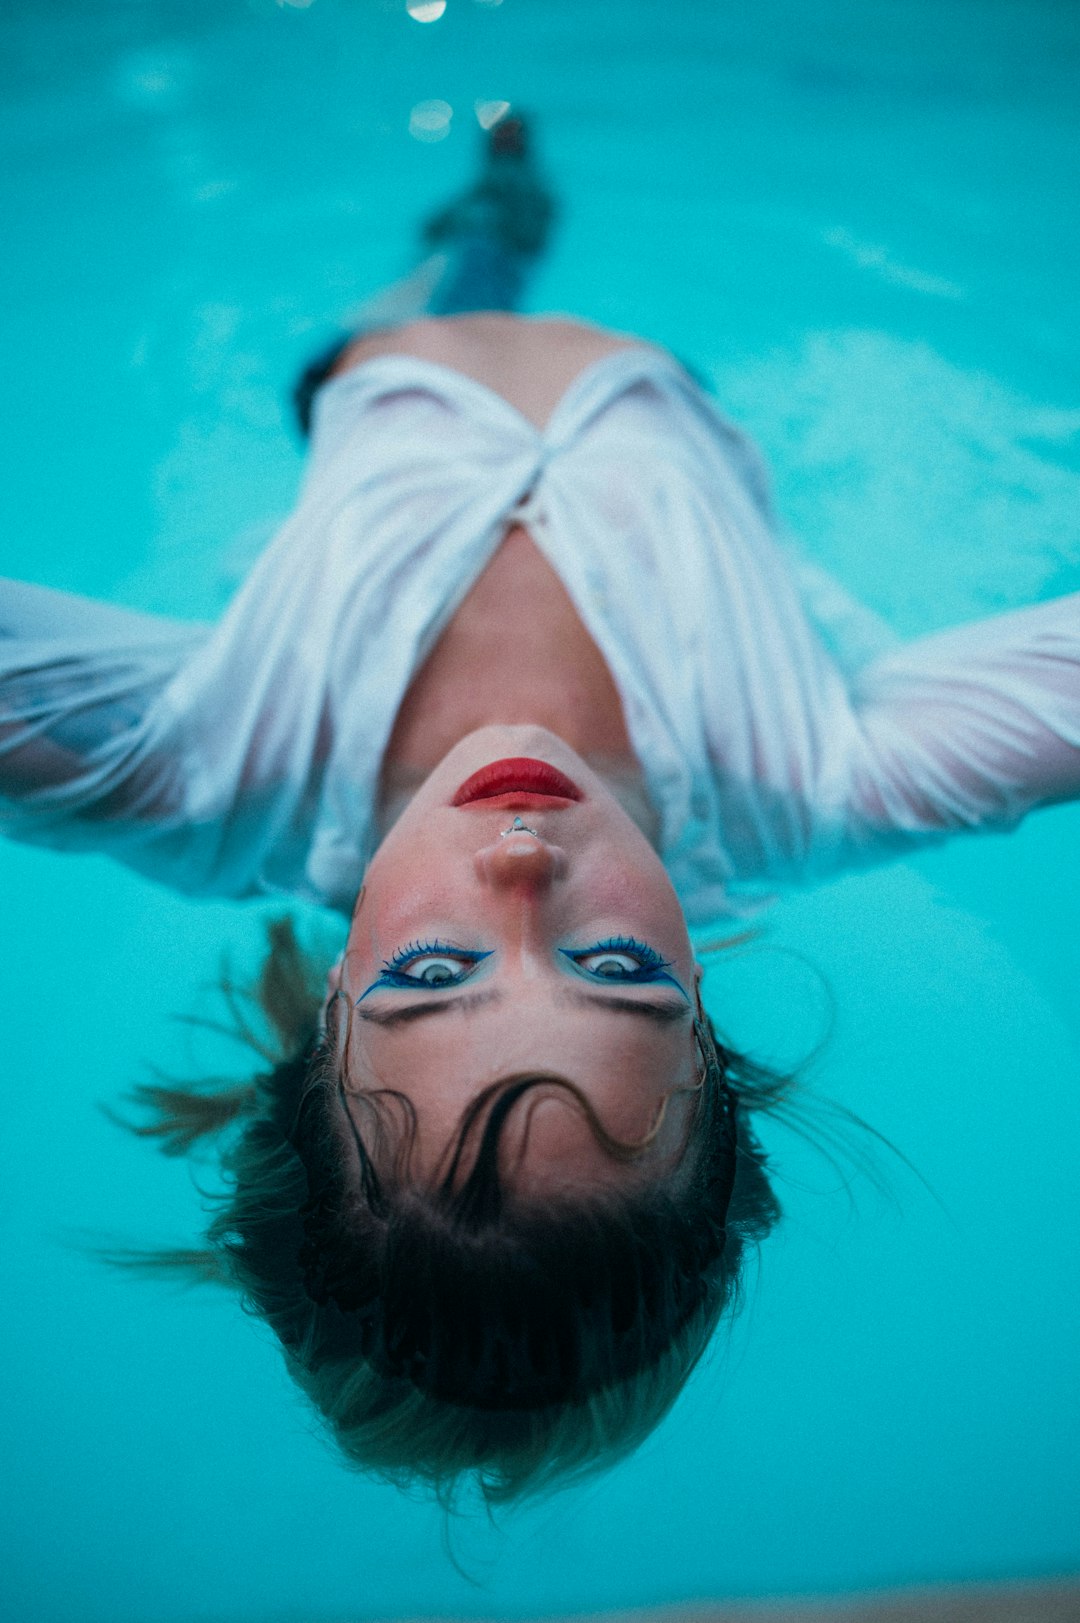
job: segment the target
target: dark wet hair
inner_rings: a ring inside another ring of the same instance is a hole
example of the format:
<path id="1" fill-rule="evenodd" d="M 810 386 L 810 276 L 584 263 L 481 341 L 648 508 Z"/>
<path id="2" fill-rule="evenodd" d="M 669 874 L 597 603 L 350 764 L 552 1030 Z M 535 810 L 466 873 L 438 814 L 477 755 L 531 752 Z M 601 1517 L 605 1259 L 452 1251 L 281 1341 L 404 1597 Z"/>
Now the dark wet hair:
<path id="1" fill-rule="evenodd" d="M 639 1445 L 671 1407 L 737 1293 L 748 1246 L 769 1231 L 779 1214 L 749 1117 L 780 1098 L 786 1082 L 721 1045 L 704 1014 L 695 1025 L 705 1074 L 678 1177 L 628 1183 L 596 1193 L 521 1200 L 500 1175 L 498 1144 L 511 1113 L 540 1084 L 569 1089 L 606 1152 L 629 1161 L 643 1148 L 611 1139 L 571 1082 L 541 1074 L 503 1078 L 468 1107 L 436 1179 L 421 1185 L 403 1175 L 415 1122 L 397 1094 L 367 1093 L 374 1132 L 362 1134 L 347 1110 L 331 1044 L 317 1029 L 323 994 L 320 968 L 301 952 L 288 920 L 270 926 L 270 951 L 254 993 L 284 1050 L 277 1062 L 247 1085 L 201 1090 L 147 1085 L 135 1093 L 152 1118 L 132 1130 L 158 1139 L 166 1153 L 184 1154 L 206 1135 L 218 1134 L 227 1188 L 203 1249 L 116 1256 L 143 1269 L 228 1283 L 277 1334 L 294 1378 L 321 1412 L 349 1463 L 402 1485 L 424 1484 L 447 1504 L 470 1479 L 493 1504 L 554 1488 L 615 1463 Z M 377 1146 L 394 1143 L 390 1162 Z"/>

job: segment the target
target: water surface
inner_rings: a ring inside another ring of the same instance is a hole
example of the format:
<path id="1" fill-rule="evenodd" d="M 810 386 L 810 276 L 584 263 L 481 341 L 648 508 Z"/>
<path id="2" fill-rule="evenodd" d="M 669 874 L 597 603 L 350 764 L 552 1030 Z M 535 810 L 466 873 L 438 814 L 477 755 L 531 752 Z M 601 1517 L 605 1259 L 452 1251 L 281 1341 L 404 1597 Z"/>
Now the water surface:
<path id="1" fill-rule="evenodd" d="M 769 453 L 784 521 L 810 552 L 907 635 L 1080 587 L 1076 285 L 1080 18 L 1055 0 L 762 0 L 755 6 L 452 0 L 438 23 L 417 24 L 396 0 L 8 0 L 0 55 L 6 458 L 0 501 L 2 572 L 177 615 L 214 616 L 290 502 L 302 463 L 282 402 L 292 369 L 349 308 L 408 266 L 412 223 L 469 173 L 477 140 L 474 102 L 501 99 L 534 111 L 566 212 L 532 302 L 644 334 L 694 359 Z M 484 1587 L 470 1590 L 445 1558 L 436 1513 L 344 1472 L 288 1383 L 270 1335 L 225 1300 L 137 1285 L 96 1268 L 64 1243 L 74 1229 L 161 1244 L 194 1236 L 201 1200 L 186 1171 L 123 1139 L 96 1110 L 155 1062 L 178 1069 L 220 1061 L 169 1022 L 170 1013 L 204 1006 L 224 946 L 251 961 L 261 909 L 187 903 L 99 860 L 2 849 L 5 1171 L 2 1185 L 6 1492 L 1 1579 L 6 1612 L 29 1623 L 176 1623 L 542 1612 L 1075 1570 L 1080 1557 L 1076 1496 L 1080 1106 L 1080 810 L 1041 813 L 1013 837 L 972 840 L 784 900 L 756 954 L 710 969 L 706 995 L 721 1024 L 771 1058 L 797 1057 L 820 1032 L 828 983 L 838 1016 L 813 1084 L 865 1116 L 913 1161 L 941 1202 L 886 1157 L 892 1200 L 852 1174 L 853 1211 L 831 1168 L 779 1131 L 771 1133 L 788 1220 L 768 1246 L 745 1314 L 640 1456 L 607 1478 L 493 1532 L 474 1524 L 457 1542 Z M 409 135 L 411 110 L 432 99 L 454 109 L 444 140 Z"/>

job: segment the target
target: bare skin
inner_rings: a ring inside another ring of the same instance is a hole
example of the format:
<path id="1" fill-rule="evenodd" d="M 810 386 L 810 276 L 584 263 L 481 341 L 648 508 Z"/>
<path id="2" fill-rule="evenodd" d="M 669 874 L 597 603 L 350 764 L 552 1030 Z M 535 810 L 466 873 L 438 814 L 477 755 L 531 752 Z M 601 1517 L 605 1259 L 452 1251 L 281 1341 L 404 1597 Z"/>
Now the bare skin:
<path id="1" fill-rule="evenodd" d="M 503 1145 L 517 1187 L 538 1193 L 672 1174 L 679 1162 L 699 1080 L 693 1030 L 699 978 L 681 907 L 660 858 L 598 777 L 560 737 L 537 726 L 490 726 L 465 735 L 425 780 L 373 856 L 352 919 L 345 952 L 329 978 L 327 1018 L 354 1110 L 361 1111 L 365 1093 L 393 1089 L 412 1101 L 418 1125 L 411 1172 L 424 1180 L 434 1178 L 462 1113 L 479 1090 L 506 1077 L 530 1073 L 567 1078 L 582 1091 L 614 1137 L 649 1147 L 637 1163 L 614 1162 L 598 1145 L 582 1115 L 556 1086 L 539 1088 L 508 1126 Z M 526 809 L 527 827 L 507 833 L 515 808 L 500 801 L 455 805 L 454 792 L 470 773 L 494 760 L 525 755 L 569 773 L 582 800 Z M 411 950 L 407 974 L 391 973 L 401 949 Z"/>
<path id="2" fill-rule="evenodd" d="M 377 355 L 409 353 L 465 373 L 500 394 L 536 426 L 542 428 L 576 374 L 606 354 L 639 341 L 580 321 L 561 317 L 526 318 L 502 312 L 481 313 L 420 320 L 357 338 L 342 354 L 333 370 L 338 373 Z"/>
<path id="3" fill-rule="evenodd" d="M 656 1130 L 640 1163 L 614 1162 L 600 1151 L 581 1114 L 556 1087 L 538 1092 L 506 1138 L 516 1180 L 538 1193 L 573 1185 L 672 1173 L 680 1157 L 699 1074 L 692 1028 L 698 976 L 681 909 L 655 848 L 641 776 L 612 674 L 561 582 L 526 528 L 513 524 L 412 680 L 401 704 L 382 768 L 383 839 L 368 868 L 343 956 L 329 980 L 327 1012 L 356 1109 L 372 1087 L 396 1090 L 412 1100 L 419 1121 L 413 1174 L 431 1178 L 462 1111 L 481 1088 L 508 1075 L 535 1070 L 577 1084 L 616 1136 L 641 1144 Z M 339 371 L 379 355 L 409 353 L 464 373 L 502 395 L 540 429 L 580 371 L 630 341 L 577 322 L 485 314 L 414 323 L 359 340 L 343 354 Z M 468 773 L 494 760 L 525 755 L 551 762 L 584 788 L 584 800 L 566 810 L 529 812 L 527 829 L 506 835 L 514 808 L 452 805 L 453 791 Z M 381 966 L 416 942 L 434 944 L 410 962 L 409 975 L 429 969 L 456 978 L 432 989 L 422 979 L 384 986 Z M 428 1014 L 413 1020 L 410 1009 L 427 1004 Z M 611 940 L 645 945 L 610 949 Z"/>
<path id="4" fill-rule="evenodd" d="M 466 733 L 491 723 L 540 725 L 559 733 L 581 756 L 632 773 L 636 768 L 622 707 L 611 673 L 566 591 L 526 528 L 513 524 L 412 681 L 401 704 L 383 763 L 383 795 L 417 785 Z M 487 313 L 418 322 L 357 340 L 342 356 L 338 371 L 379 355 L 409 353 L 465 373 L 498 393 L 538 427 L 542 428 L 577 374 L 629 340 L 578 322 L 560 319 L 526 320 L 506 314 Z"/>

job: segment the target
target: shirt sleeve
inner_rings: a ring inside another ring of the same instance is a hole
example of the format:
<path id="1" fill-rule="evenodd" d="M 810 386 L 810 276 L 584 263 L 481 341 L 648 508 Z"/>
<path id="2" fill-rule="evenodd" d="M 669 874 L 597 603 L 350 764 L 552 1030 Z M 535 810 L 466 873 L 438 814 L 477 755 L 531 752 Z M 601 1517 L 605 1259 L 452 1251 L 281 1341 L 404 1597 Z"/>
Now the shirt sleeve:
<path id="1" fill-rule="evenodd" d="M 876 857 L 911 843 L 966 830 L 1010 830 L 1035 807 L 1080 797 L 1080 592 L 905 643 L 870 663 L 853 679 L 840 822 L 846 855 Z"/>
<path id="2" fill-rule="evenodd" d="M 36 585 L 0 579 L 0 833 L 17 840 L 67 850 L 102 850 L 181 889 L 191 838 L 185 807 L 185 782 L 176 724 L 165 698 L 170 681 L 207 634 L 204 627 L 141 614 Z"/>

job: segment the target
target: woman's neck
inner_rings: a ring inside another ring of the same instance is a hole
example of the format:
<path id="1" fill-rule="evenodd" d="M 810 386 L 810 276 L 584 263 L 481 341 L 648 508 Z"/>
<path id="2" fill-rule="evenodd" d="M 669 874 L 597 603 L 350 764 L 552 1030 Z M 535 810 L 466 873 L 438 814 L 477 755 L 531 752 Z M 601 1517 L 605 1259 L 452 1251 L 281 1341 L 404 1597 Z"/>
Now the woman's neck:
<path id="1" fill-rule="evenodd" d="M 621 699 L 608 665 L 557 574 L 524 527 L 511 527 L 411 680 L 401 702 L 382 762 L 380 791 L 382 828 L 388 828 L 428 773 L 465 735 L 488 724 L 537 725 L 556 733 L 599 772 L 655 845 L 656 821 L 627 729 Z"/>

